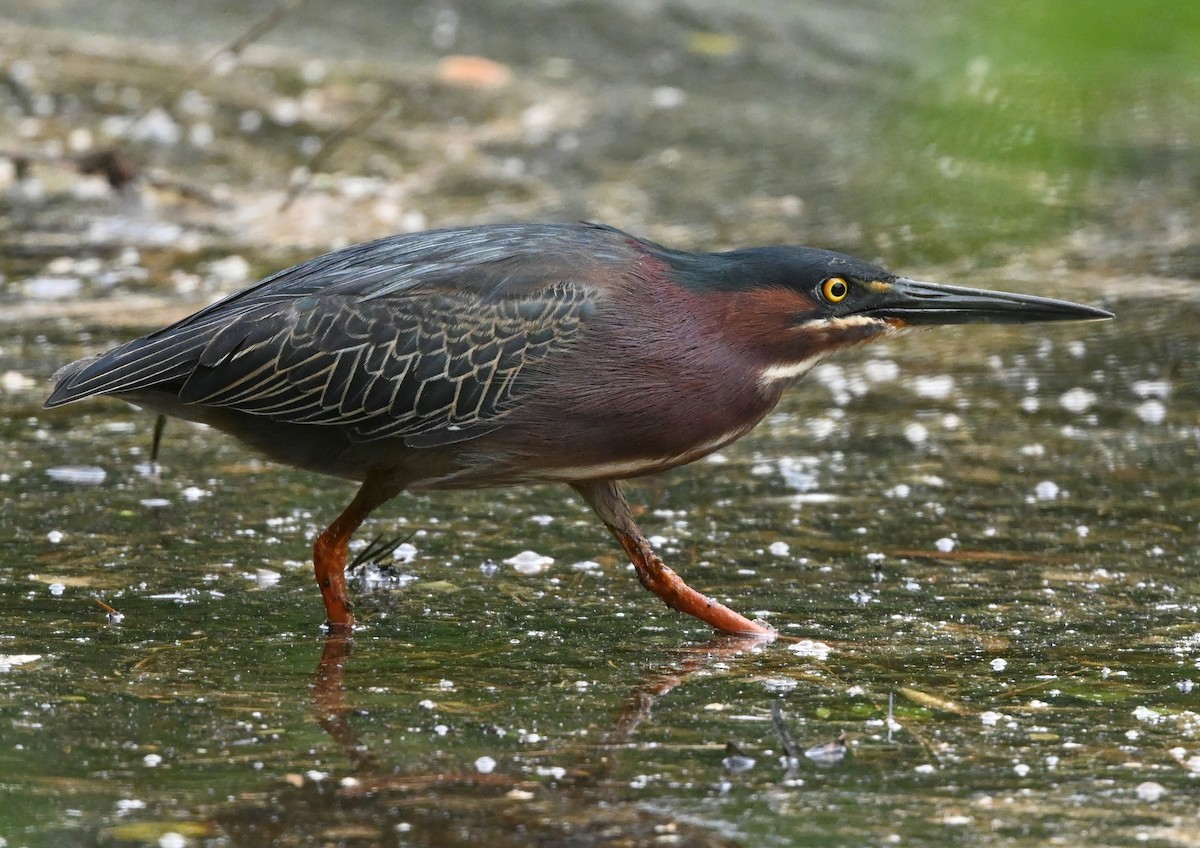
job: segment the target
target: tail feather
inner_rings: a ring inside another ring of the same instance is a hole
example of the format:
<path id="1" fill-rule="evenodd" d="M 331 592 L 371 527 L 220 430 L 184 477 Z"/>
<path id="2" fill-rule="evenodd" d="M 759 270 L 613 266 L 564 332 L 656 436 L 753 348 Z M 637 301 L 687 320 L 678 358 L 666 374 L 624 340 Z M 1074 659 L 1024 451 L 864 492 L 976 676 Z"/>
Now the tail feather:
<path id="1" fill-rule="evenodd" d="M 140 338 L 103 353 L 83 358 L 63 366 L 51 378 L 56 385 L 42 406 L 51 408 L 96 395 L 117 395 L 164 384 L 181 383 L 194 369 L 210 333 L 203 332 L 178 332 L 167 336 Z"/>

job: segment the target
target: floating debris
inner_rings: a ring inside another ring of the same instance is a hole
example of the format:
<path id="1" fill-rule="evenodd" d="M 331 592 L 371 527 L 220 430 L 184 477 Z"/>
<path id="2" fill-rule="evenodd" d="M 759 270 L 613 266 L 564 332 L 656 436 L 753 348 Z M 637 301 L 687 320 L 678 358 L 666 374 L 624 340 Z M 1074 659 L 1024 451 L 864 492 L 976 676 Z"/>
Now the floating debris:
<path id="1" fill-rule="evenodd" d="M 746 755 L 731 742 L 726 745 L 727 756 L 722 761 L 723 767 L 729 772 L 733 774 L 738 774 L 747 772 L 753 769 L 756 764 L 756 758 Z"/>
<path id="2" fill-rule="evenodd" d="M 848 747 L 845 733 L 833 740 L 810 747 L 803 752 L 805 757 L 818 765 L 827 766 L 835 765 L 845 759 L 848 752 Z"/>
<path id="3" fill-rule="evenodd" d="M 955 386 L 955 381 L 952 375 L 926 375 L 918 376 L 913 379 L 913 390 L 920 397 L 938 400 L 944 400 L 950 396 Z"/>
<path id="4" fill-rule="evenodd" d="M 1160 400 L 1152 398 L 1143 402 L 1135 407 L 1134 411 L 1139 419 L 1148 424 L 1160 424 L 1165 420 L 1166 414 L 1166 407 Z"/>
<path id="5" fill-rule="evenodd" d="M 1097 395 L 1092 391 L 1079 387 L 1075 387 L 1062 394 L 1059 399 L 1060 406 L 1070 412 L 1081 413 L 1087 410 L 1097 402 Z"/>
<path id="6" fill-rule="evenodd" d="M 1038 483 L 1035 489 L 1035 496 L 1037 500 L 1047 501 L 1057 499 L 1060 493 L 1060 489 L 1058 485 L 1052 481 L 1043 481 Z"/>
<path id="7" fill-rule="evenodd" d="M 825 643 L 808 639 L 803 639 L 793 645 L 789 646 L 789 650 L 800 656 L 809 657 L 822 661 L 827 660 L 831 650 L 829 646 Z"/>
<path id="8" fill-rule="evenodd" d="M 94 466 L 57 466 L 46 469 L 46 473 L 53 481 L 76 485 L 98 485 L 106 479 L 107 473 L 101 468 Z"/>
<path id="9" fill-rule="evenodd" d="M 15 667 L 30 664 L 42 658 L 41 654 L 0 654 L 0 673 L 5 673 L 10 671 Z"/>
<path id="10" fill-rule="evenodd" d="M 542 555 L 532 551 L 526 550 L 514 556 L 504 560 L 505 564 L 511 565 L 519 573 L 530 575 L 542 572 L 550 565 L 554 563 L 554 559 L 548 556 Z"/>

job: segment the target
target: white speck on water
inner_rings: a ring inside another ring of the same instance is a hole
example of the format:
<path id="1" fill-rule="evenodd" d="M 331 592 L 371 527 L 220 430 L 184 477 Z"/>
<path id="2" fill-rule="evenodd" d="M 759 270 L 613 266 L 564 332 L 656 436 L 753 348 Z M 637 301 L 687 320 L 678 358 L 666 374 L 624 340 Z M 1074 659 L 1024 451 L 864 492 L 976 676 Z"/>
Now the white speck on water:
<path id="1" fill-rule="evenodd" d="M 1020 452 L 1023 456 L 1032 457 L 1041 457 L 1045 455 L 1045 448 L 1043 445 L 1034 443 L 1022 446 Z"/>
<path id="2" fill-rule="evenodd" d="M 259 588 L 268 588 L 279 583 L 281 579 L 281 575 L 279 572 L 265 568 L 260 568 L 255 570 L 254 579 Z"/>
<path id="3" fill-rule="evenodd" d="M 899 376 L 899 367 L 894 361 L 885 359 L 869 359 L 862 365 L 863 376 L 870 382 L 895 382 Z"/>
<path id="4" fill-rule="evenodd" d="M 46 473 L 53 481 L 78 485 L 96 485 L 103 482 L 106 477 L 106 472 L 101 468 L 93 466 L 57 466 L 46 469 Z"/>
<path id="5" fill-rule="evenodd" d="M 1145 723 L 1154 725 L 1162 722 L 1163 718 L 1161 713 L 1151 708 L 1141 705 L 1136 708 L 1133 712 L 1135 718 Z"/>
<path id="6" fill-rule="evenodd" d="M 948 553 L 953 551 L 956 545 L 956 543 L 954 539 L 947 537 L 941 537 L 934 543 L 937 550 L 943 553 Z"/>
<path id="7" fill-rule="evenodd" d="M 188 840 L 184 835 L 174 831 L 169 831 L 164 833 L 159 837 L 158 842 L 159 848 L 187 848 Z"/>
<path id="8" fill-rule="evenodd" d="M 1165 420 L 1166 414 L 1166 409 L 1164 404 L 1160 400 L 1151 398 L 1145 401 L 1135 407 L 1134 411 L 1139 419 L 1148 424 L 1160 424 Z"/>
<path id="9" fill-rule="evenodd" d="M 798 458 L 785 456 L 780 458 L 777 463 L 779 472 L 784 481 L 789 487 L 798 492 L 805 493 L 815 490 L 818 486 L 817 469 L 820 463 L 819 459 L 811 456 Z"/>
<path id="10" fill-rule="evenodd" d="M 892 487 L 884 492 L 885 496 L 890 498 L 907 499 L 911 493 L 911 487 L 903 482 Z"/>
<path id="11" fill-rule="evenodd" d="M 660 534 L 650 535 L 648 540 L 652 547 L 657 548 L 661 548 L 666 546 L 670 543 L 670 539 Z"/>
<path id="12" fill-rule="evenodd" d="M 953 430 L 958 428 L 962 425 L 962 420 L 958 415 L 951 413 L 942 416 L 941 422 L 944 429 Z"/>
<path id="13" fill-rule="evenodd" d="M 322 782 L 328 778 L 330 774 L 316 770 L 310 770 L 305 773 L 305 777 L 309 780 L 316 783 Z"/>
<path id="14" fill-rule="evenodd" d="M 809 657 L 821 661 L 825 661 L 828 657 L 830 653 L 830 647 L 826 644 L 822 642 L 806 639 L 804 639 L 789 646 L 789 650 L 800 656 Z"/>
<path id="15" fill-rule="evenodd" d="M 182 127 L 176 122 L 166 110 L 160 107 L 156 107 L 147 112 L 141 119 L 127 125 L 123 134 L 135 141 L 142 141 L 165 146 L 178 144 L 183 135 Z"/>
<path id="16" fill-rule="evenodd" d="M 441 736 L 446 736 L 449 730 L 448 726 L 444 724 L 438 724 L 433 727 L 433 731 L 436 735 Z"/>
<path id="17" fill-rule="evenodd" d="M 1021 400 L 1019 405 L 1021 410 L 1027 413 L 1036 413 L 1040 408 L 1040 402 L 1038 398 L 1030 396 L 1027 396 Z"/>
<path id="18" fill-rule="evenodd" d="M 994 711 L 989 710 L 980 714 L 980 719 L 985 726 L 992 727 L 996 726 L 1003 719 L 1008 718 L 1004 714 Z"/>
<path id="19" fill-rule="evenodd" d="M 1097 400 L 1097 395 L 1090 390 L 1080 387 L 1075 387 L 1062 394 L 1059 399 L 1060 405 L 1069 412 L 1080 413 L 1084 412 L 1094 405 Z"/>
<path id="20" fill-rule="evenodd" d="M 477 758 L 474 762 L 475 770 L 482 774 L 490 774 L 495 770 L 497 763 L 495 759 L 489 756 L 484 755 Z"/>
<path id="21" fill-rule="evenodd" d="M 530 521 L 541 526 L 546 526 L 554 521 L 554 517 L 550 515 L 534 515 L 529 518 Z"/>
<path id="22" fill-rule="evenodd" d="M 686 102 L 687 96 L 683 90 L 670 86 L 659 86 L 652 90 L 651 95 L 652 103 L 656 109 L 667 110 L 678 108 Z"/>
<path id="23" fill-rule="evenodd" d="M 36 384 L 35 380 L 17 371 L 9 370 L 0 375 L 0 387 L 9 392 L 17 392 L 27 390 L 33 388 Z"/>
<path id="24" fill-rule="evenodd" d="M 146 805 L 145 801 L 138 799 L 118 799 L 115 804 L 118 814 L 123 814 L 135 810 L 145 809 Z"/>
<path id="25" fill-rule="evenodd" d="M 1190 694 L 1193 690 L 1195 685 L 1193 681 L 1189 679 L 1185 679 L 1176 682 L 1176 686 L 1179 691 L 1185 694 Z"/>
<path id="26" fill-rule="evenodd" d="M 31 299 L 52 300 L 60 300 L 76 297 L 82 289 L 83 284 L 82 279 L 75 277 L 55 277 L 47 276 L 27 279 L 24 283 L 23 290 L 24 296 Z"/>
<path id="27" fill-rule="evenodd" d="M 64 532 L 59 530 L 52 530 L 47 533 L 47 540 L 53 544 L 58 544 L 62 542 L 65 537 Z"/>
<path id="28" fill-rule="evenodd" d="M 1003 658 L 995 658 L 990 661 L 990 665 L 993 671 L 999 672 L 1005 670 L 1007 666 L 1007 660 Z"/>
<path id="29" fill-rule="evenodd" d="M 520 573 L 530 575 L 542 572 L 550 565 L 554 563 L 554 559 L 548 556 L 543 555 L 527 550 L 503 561 Z"/>
<path id="30" fill-rule="evenodd" d="M 446 679 L 440 679 L 437 685 L 437 688 L 442 691 L 453 691 L 455 688 L 455 684 L 452 680 Z"/>
<path id="31" fill-rule="evenodd" d="M 753 769 L 756 763 L 755 758 L 740 754 L 736 754 L 723 758 L 722 763 L 723 767 L 728 771 L 735 774 L 747 772 Z"/>
<path id="32" fill-rule="evenodd" d="M 170 500 L 163 498 L 146 498 L 140 500 L 139 503 L 142 507 L 150 509 L 159 509 L 171 506 L 173 504 Z"/>
<path id="33" fill-rule="evenodd" d="M 190 486 L 182 490 L 181 494 L 187 502 L 194 503 L 211 494 L 211 492 L 195 486 Z"/>
<path id="34" fill-rule="evenodd" d="M 1077 535 L 1081 538 L 1085 538 L 1089 535 L 1090 531 L 1089 527 L 1085 525 L 1080 525 L 1076 527 L 1076 531 Z"/>
<path id="35" fill-rule="evenodd" d="M 1052 481 L 1040 481 L 1035 488 L 1035 496 L 1037 500 L 1047 501 L 1056 499 L 1060 493 L 1060 489 L 1058 485 Z"/>
<path id="36" fill-rule="evenodd" d="M 918 445 L 928 441 L 928 431 L 925 426 L 917 422 L 911 422 L 904 429 L 904 436 L 911 444 Z"/>
<path id="37" fill-rule="evenodd" d="M 1139 800 L 1149 803 L 1154 803 L 1161 799 L 1167 792 L 1166 788 L 1154 781 L 1147 781 L 1137 785 L 1135 791 Z"/>
<path id="38" fill-rule="evenodd" d="M 704 460 L 711 464 L 725 464 L 729 462 L 728 457 L 724 454 L 716 452 L 707 456 Z"/>
<path id="39" fill-rule="evenodd" d="M 941 819 L 942 823 L 948 826 L 959 827 L 969 825 L 974 821 L 970 816 L 959 814 L 947 814 Z"/>
<path id="40" fill-rule="evenodd" d="M 586 560 L 573 563 L 570 567 L 575 570 L 587 572 L 597 571 L 601 568 L 600 564 L 594 561 Z"/>
<path id="41" fill-rule="evenodd" d="M 428 699 L 424 699 L 417 703 L 419 707 L 430 710 L 433 710 L 437 708 L 437 703 L 432 700 Z"/>
<path id="42" fill-rule="evenodd" d="M 1029 765 L 1022 763 L 1016 763 L 1013 768 L 1014 772 L 1020 777 L 1024 777 L 1028 775 L 1031 769 Z"/>
<path id="43" fill-rule="evenodd" d="M 827 417 L 817 417 L 808 419 L 807 423 L 810 431 L 817 440 L 822 440 L 833 434 L 838 429 L 838 425 L 834 420 Z"/>
<path id="44" fill-rule="evenodd" d="M 1165 399 L 1170 394 L 1170 384 L 1164 380 L 1146 380 L 1144 381 L 1137 381 L 1132 384 L 1132 390 L 1138 397 L 1145 398 L 1155 397 Z"/>
<path id="45" fill-rule="evenodd" d="M 770 553 L 776 556 L 787 556 L 790 551 L 790 547 L 786 542 L 780 541 L 776 541 L 770 544 L 768 549 Z"/>
<path id="46" fill-rule="evenodd" d="M 227 285 L 236 285 L 246 282 L 250 273 L 250 266 L 248 261 L 240 255 L 232 254 L 210 262 L 205 267 L 208 274 L 218 282 Z"/>
<path id="47" fill-rule="evenodd" d="M 404 563 L 409 563 L 414 561 L 418 552 L 416 547 L 409 543 L 405 542 L 396 547 L 393 553 L 393 558 L 395 562 Z"/>
<path id="48" fill-rule="evenodd" d="M 796 679 L 785 677 L 775 677 L 773 678 L 768 678 L 762 681 L 763 685 L 767 692 L 774 694 L 781 694 L 789 692 L 793 690 L 799 685 Z"/>
<path id="49" fill-rule="evenodd" d="M 143 764 L 149 768 L 154 768 L 160 765 L 163 759 L 160 754 L 153 753 L 143 756 Z"/>
<path id="50" fill-rule="evenodd" d="M 913 379 L 913 389 L 919 397 L 941 400 L 947 399 L 954 390 L 955 382 L 952 375 L 920 375 Z"/>
<path id="51" fill-rule="evenodd" d="M 1126 731 L 1125 735 L 1128 740 L 1132 741 L 1136 741 L 1141 735 L 1139 731 L 1135 729 L 1130 730 Z"/>
<path id="52" fill-rule="evenodd" d="M 11 671 L 14 667 L 28 664 L 37 661 L 43 657 L 39 654 L 0 654 L 0 673 L 5 673 Z"/>
<path id="53" fill-rule="evenodd" d="M 64 594 L 66 586 L 62 583 L 59 582 L 49 583 L 48 589 L 50 593 L 55 596 L 61 596 Z"/>
<path id="54" fill-rule="evenodd" d="M 935 765 L 926 763 L 918 765 L 914 769 L 914 771 L 920 774 L 930 774 L 936 771 Z"/>

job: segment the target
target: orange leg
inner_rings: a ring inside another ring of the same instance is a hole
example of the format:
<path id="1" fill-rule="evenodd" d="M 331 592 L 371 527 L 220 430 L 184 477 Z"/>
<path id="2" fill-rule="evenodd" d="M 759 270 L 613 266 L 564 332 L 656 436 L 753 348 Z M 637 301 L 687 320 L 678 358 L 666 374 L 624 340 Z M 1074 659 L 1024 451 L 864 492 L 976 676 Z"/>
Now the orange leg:
<path id="1" fill-rule="evenodd" d="M 679 575 L 663 563 L 634 522 L 631 511 L 616 481 L 591 481 L 571 484 L 592 507 L 621 544 L 634 566 L 642 585 L 661 599 L 668 607 L 697 618 L 721 632 L 775 639 L 774 629 L 760 622 L 751 620 L 689 587 Z"/>
<path id="2" fill-rule="evenodd" d="M 327 615 L 327 625 L 332 633 L 348 633 L 353 629 L 354 619 L 344 573 L 351 536 L 372 510 L 395 495 L 400 489 L 379 486 L 368 480 L 363 484 L 350 504 L 341 514 L 315 541 L 313 557 L 315 576 L 322 593 Z"/>

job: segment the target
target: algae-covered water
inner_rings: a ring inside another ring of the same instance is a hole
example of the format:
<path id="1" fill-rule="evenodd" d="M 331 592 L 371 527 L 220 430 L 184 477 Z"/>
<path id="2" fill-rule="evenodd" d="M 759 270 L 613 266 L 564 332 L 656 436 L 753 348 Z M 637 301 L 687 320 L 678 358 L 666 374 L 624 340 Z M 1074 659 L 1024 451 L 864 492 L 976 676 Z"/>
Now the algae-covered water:
<path id="1" fill-rule="evenodd" d="M 1200 303 L 1196 289 L 1200 25 L 1184 4 L 1101 4 L 1086 13 L 1066 4 L 920 4 L 517 3 L 295 6 L 218 74 L 201 62 L 271 10 L 122 2 L 16 6 L 0 25 L 3 179 L 0 236 L 0 846 L 574 845 L 1193 845 L 1200 841 L 1200 567 L 1197 557 Z M 698 249 L 787 240 L 849 250 L 919 278 L 1072 298 L 1117 312 L 1109 324 L 931 330 L 835 358 L 811 373 L 752 435 L 702 462 L 629 485 L 642 528 L 690 583 L 781 631 L 773 645 L 719 638 L 654 601 L 588 508 L 564 486 L 400 497 L 374 514 L 357 538 L 405 538 L 396 553 L 354 571 L 359 628 L 352 640 L 326 639 L 308 558 L 313 538 L 350 500 L 350 485 L 267 464 L 214 431 L 169 421 L 157 470 L 148 463 L 154 418 L 111 400 L 42 411 L 47 378 L 58 365 L 166 323 L 272 270 L 346 241 L 450 222 L 600 219 L 665 242 Z M 76 155 L 113 144 L 132 159 L 141 179 L 120 192 L 76 169 Z"/>

